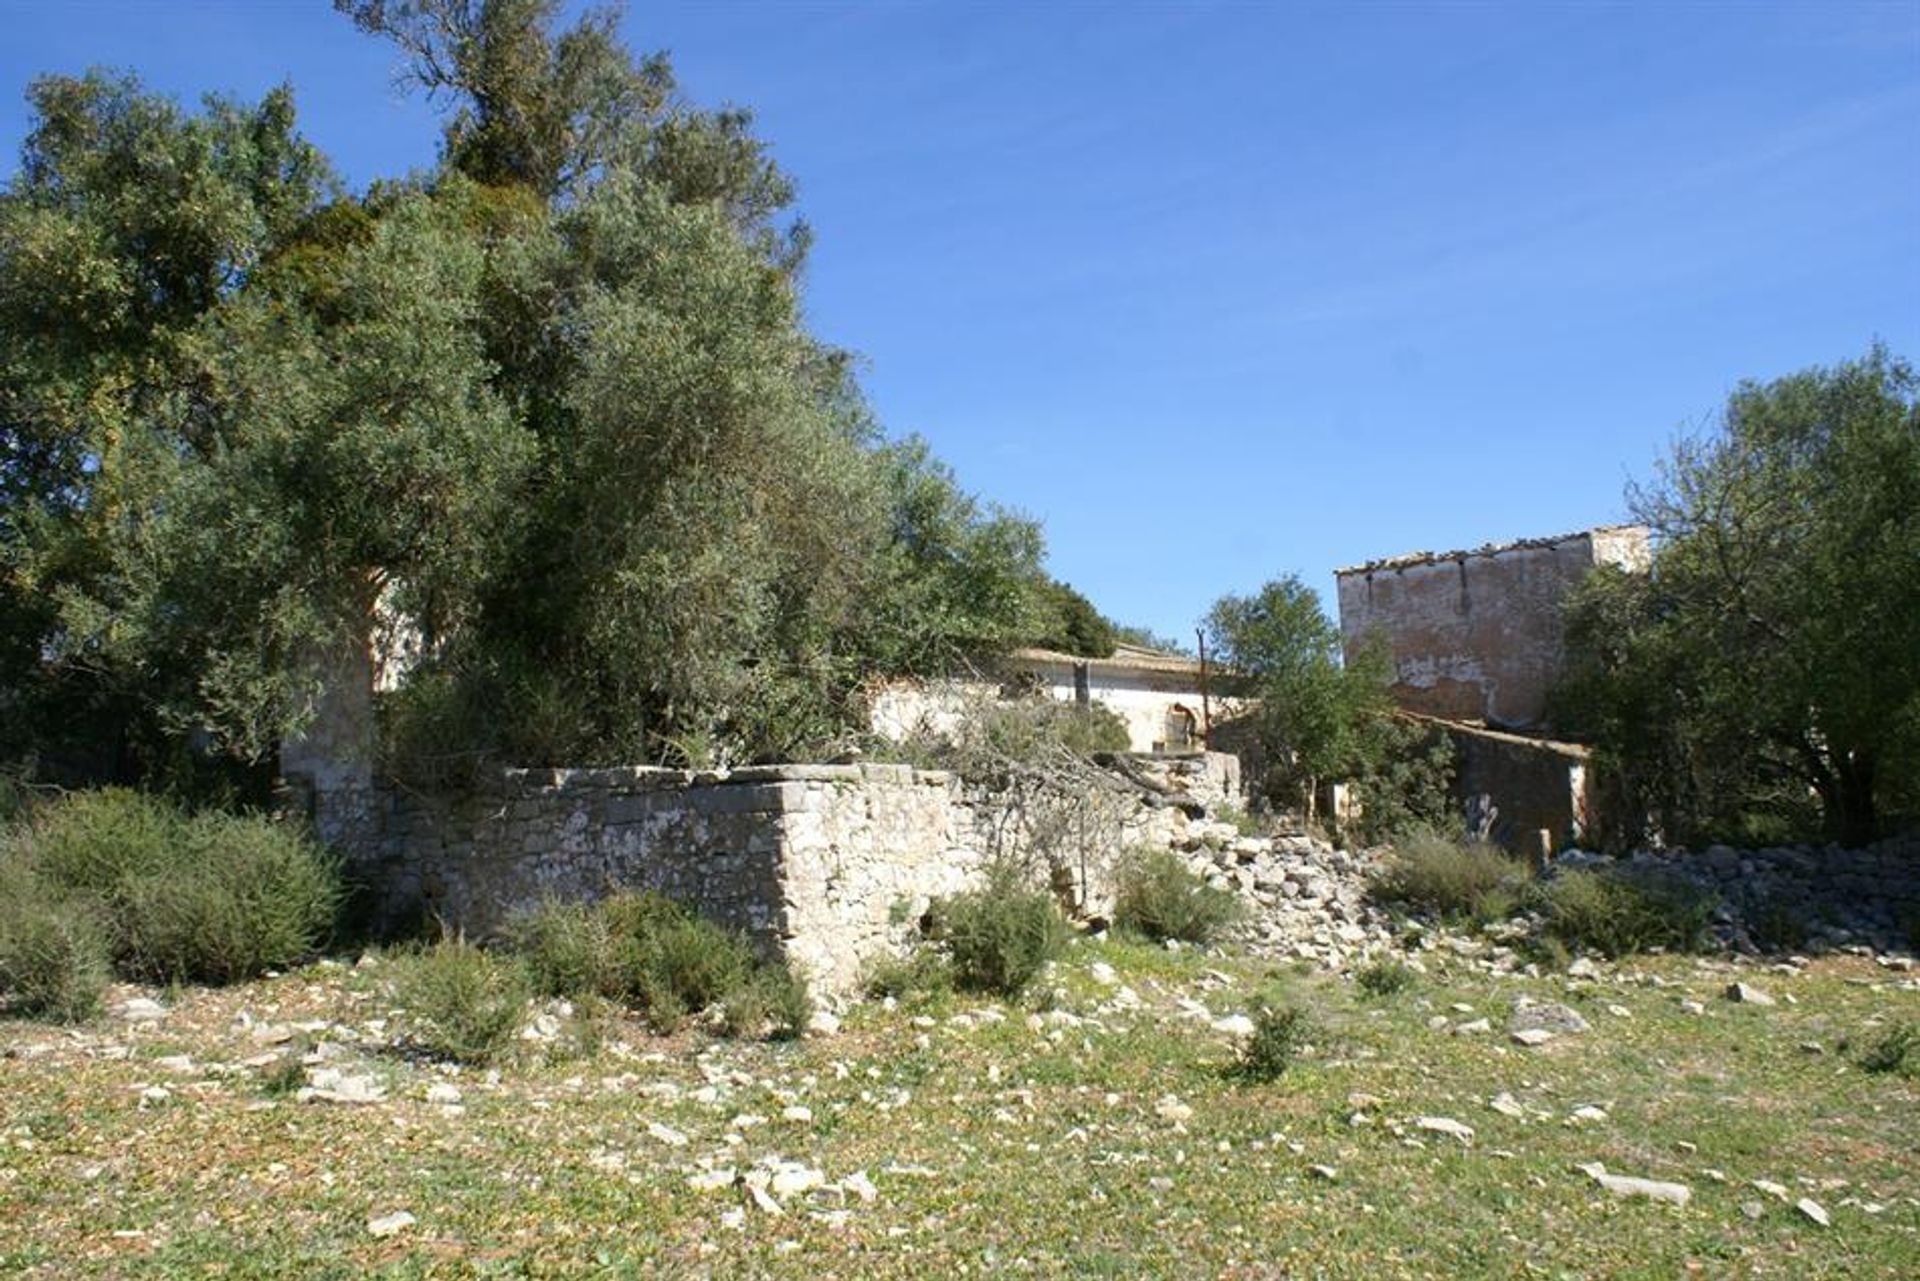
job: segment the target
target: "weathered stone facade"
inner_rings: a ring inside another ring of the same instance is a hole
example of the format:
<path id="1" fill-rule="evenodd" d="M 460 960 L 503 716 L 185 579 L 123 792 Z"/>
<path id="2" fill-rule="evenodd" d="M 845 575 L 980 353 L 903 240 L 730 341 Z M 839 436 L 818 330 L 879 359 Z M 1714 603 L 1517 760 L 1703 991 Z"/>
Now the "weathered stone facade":
<path id="1" fill-rule="evenodd" d="M 1639 526 L 1617 526 L 1466 551 L 1394 557 L 1336 571 L 1341 625 L 1349 655 L 1374 635 L 1385 637 L 1395 666 L 1395 700 L 1409 711 L 1450 720 L 1483 722 L 1496 727 L 1534 728 L 1544 721 L 1547 697 L 1563 666 L 1562 604 L 1567 592 L 1598 564 L 1644 571 L 1649 561 L 1647 530 Z"/>
<path id="2" fill-rule="evenodd" d="M 952 776 L 894 765 L 760 767 L 713 773 L 644 768 L 503 771 L 487 789 L 451 801 L 383 788 L 316 794 L 312 808 L 322 837 L 341 852 L 385 925 L 426 914 L 475 938 L 494 935 L 515 915 L 551 899 L 593 899 L 620 887 L 656 889 L 753 938 L 765 953 L 793 961 L 822 993 L 851 988 L 861 962 L 899 937 L 932 897 L 963 889 L 978 871 L 982 858 L 971 815 Z"/>

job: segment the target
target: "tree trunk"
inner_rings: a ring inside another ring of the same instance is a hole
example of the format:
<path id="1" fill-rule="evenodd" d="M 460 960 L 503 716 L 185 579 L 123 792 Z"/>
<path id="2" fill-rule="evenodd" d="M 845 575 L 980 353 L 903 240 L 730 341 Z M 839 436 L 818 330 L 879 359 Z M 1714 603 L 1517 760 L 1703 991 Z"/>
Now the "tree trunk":
<path id="1" fill-rule="evenodd" d="M 1826 825 L 1833 839 L 1847 848 L 1860 848 L 1872 842 L 1879 834 L 1874 796 L 1875 762 L 1870 753 L 1855 752 L 1839 756 L 1834 762 L 1832 791 L 1823 794 L 1826 810 Z"/>

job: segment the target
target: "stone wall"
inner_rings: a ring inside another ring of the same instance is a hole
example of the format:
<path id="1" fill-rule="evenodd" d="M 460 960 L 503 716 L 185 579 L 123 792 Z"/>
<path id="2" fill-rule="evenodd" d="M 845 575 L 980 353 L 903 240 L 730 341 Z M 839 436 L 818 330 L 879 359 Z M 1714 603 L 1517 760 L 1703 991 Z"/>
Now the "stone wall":
<path id="1" fill-rule="evenodd" d="M 352 875 L 364 884 L 378 924 L 394 925 L 427 914 L 476 939 L 497 934 L 514 915 L 550 899 L 593 899 L 621 887 L 657 889 L 752 937 L 764 953 L 794 961 L 822 995 L 849 991 L 865 959 L 898 939 L 933 896 L 964 889 L 981 865 L 971 814 L 950 775 L 893 765 L 764 767 L 700 773 L 650 768 L 506 771 L 481 792 L 452 801 L 381 789 L 333 789 L 313 795 L 311 808 L 322 836 L 346 857 Z"/>
<path id="2" fill-rule="evenodd" d="M 1567 592 L 1598 564 L 1644 569 L 1648 561 L 1647 532 L 1642 526 L 1605 528 L 1469 551 L 1396 557 L 1336 571 L 1340 619 L 1349 655 L 1373 634 L 1385 636 L 1395 665 L 1395 699 L 1406 710 L 1450 720 L 1478 720 L 1494 726 L 1531 727 L 1542 723 L 1548 691 L 1559 676 L 1563 659 L 1562 602 Z"/>
<path id="3" fill-rule="evenodd" d="M 1562 864 L 1604 866 L 1623 862 L 1629 870 L 1656 870 L 1680 876 L 1702 888 L 1716 904 L 1714 923 L 1721 940 L 1737 947 L 1818 951 L 1847 946 L 1910 954 L 1920 949 L 1920 832 L 1859 850 L 1804 846 L 1751 850 L 1714 846 L 1698 852 L 1639 853 L 1620 861 L 1577 851 L 1561 856 Z"/>
<path id="4" fill-rule="evenodd" d="M 1453 792 L 1461 812 L 1485 823 L 1486 838 L 1537 863 L 1554 851 L 1582 843 L 1589 834 L 1595 807 L 1586 747 L 1505 733 L 1449 722 L 1436 722 L 1454 748 Z"/>

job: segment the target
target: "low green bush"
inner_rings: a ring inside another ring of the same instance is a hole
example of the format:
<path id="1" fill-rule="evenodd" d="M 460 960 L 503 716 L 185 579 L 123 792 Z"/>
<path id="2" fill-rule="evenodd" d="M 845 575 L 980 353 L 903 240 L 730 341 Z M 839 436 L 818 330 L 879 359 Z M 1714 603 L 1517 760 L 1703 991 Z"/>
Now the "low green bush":
<path id="1" fill-rule="evenodd" d="M 805 1028 L 805 987 L 782 966 L 757 960 L 746 936 L 714 923 L 664 895 L 650 891 L 621 891 L 593 903 L 549 903 L 521 918 L 510 931 L 511 944 L 524 961 L 536 989 L 551 995 L 605 998 L 642 1013 L 658 1030 L 673 1031 L 689 1016 L 715 1005 L 738 1007 L 726 1017 L 730 1029 L 771 1023 L 776 1033 L 793 1034 Z"/>
<path id="2" fill-rule="evenodd" d="M 23 865 L 0 856 L 0 1011 L 66 1022 L 78 1022 L 96 1014 L 112 971 L 105 933 L 95 914 L 82 905 L 61 897 Z"/>
<path id="3" fill-rule="evenodd" d="M 1051 894 L 1031 886 L 1017 869 L 1002 865 L 990 869 L 981 888 L 941 899 L 933 905 L 934 935 L 947 957 L 958 989 L 1017 997 L 1064 948 L 1068 929 Z"/>
<path id="4" fill-rule="evenodd" d="M 769 1036 L 776 1039 L 788 1039 L 799 1036 L 806 1030 L 813 1011 L 812 1000 L 805 983 L 783 966 L 763 965 L 756 968 L 746 980 L 726 996 L 722 1002 L 725 1029 L 729 1036 L 744 1037 Z"/>
<path id="5" fill-rule="evenodd" d="M 400 1011 L 400 1022 L 410 1044 L 430 1056 L 471 1064 L 494 1063 L 513 1045 L 533 991 L 523 968 L 510 960 L 499 958 L 463 940 L 453 939 L 395 957 L 390 966 L 390 992 Z"/>
<path id="6" fill-rule="evenodd" d="M 233 982 L 310 956 L 330 932 L 342 899 L 339 869 L 333 858 L 294 828 L 260 817 L 211 812 L 189 816 L 161 799 L 121 789 L 76 793 L 37 809 L 32 821 L 11 835 L 7 857 L 25 868 L 50 897 L 99 923 L 116 970 L 131 980 Z"/>
<path id="7" fill-rule="evenodd" d="M 883 957 L 870 963 L 862 984 L 863 991 L 871 999 L 901 999 L 915 994 L 936 995 L 952 990 L 955 982 L 952 967 L 943 952 L 929 947 L 915 947 L 904 955 Z"/>
<path id="8" fill-rule="evenodd" d="M 1677 879 L 1630 878 L 1623 874 L 1585 869 L 1567 869 L 1538 882 L 1530 895 L 1530 905 L 1542 915 L 1542 932 L 1575 952 L 1588 951 L 1615 958 L 1657 947 L 1682 951 L 1699 947 L 1709 919 L 1709 903 L 1700 891 Z"/>
<path id="9" fill-rule="evenodd" d="M 1511 914 L 1519 904 L 1530 875 L 1525 863 L 1492 845 L 1462 843 L 1432 829 L 1421 829 L 1402 840 L 1389 859 L 1369 876 L 1369 894 L 1376 902 L 1427 914 L 1449 922 L 1485 923 Z"/>
<path id="10" fill-rule="evenodd" d="M 1867 1072 L 1893 1074 L 1920 1081 L 1920 1022 L 1901 1020 L 1874 1031 L 1862 1039 L 1856 1058 L 1860 1067 Z"/>
<path id="11" fill-rule="evenodd" d="M 1366 994 L 1377 997 L 1386 997 L 1404 990 L 1415 981 L 1416 972 L 1404 962 L 1393 958 L 1383 958 L 1368 963 L 1356 971 L 1354 976 L 1357 986 Z"/>
<path id="12" fill-rule="evenodd" d="M 1253 1016 L 1254 1030 L 1242 1045 L 1233 1068 L 1233 1075 L 1252 1083 L 1270 1083 L 1281 1078 L 1292 1065 L 1311 1033 L 1312 1019 L 1306 1009 L 1293 1005 L 1262 1006 Z"/>
<path id="13" fill-rule="evenodd" d="M 1179 856 L 1168 850 L 1152 850 L 1131 857 L 1121 870 L 1114 917 L 1116 927 L 1158 941 L 1172 939 L 1201 945 L 1217 940 L 1245 916 L 1241 900 L 1233 892 L 1209 884 L 1203 877 L 1193 872 Z"/>

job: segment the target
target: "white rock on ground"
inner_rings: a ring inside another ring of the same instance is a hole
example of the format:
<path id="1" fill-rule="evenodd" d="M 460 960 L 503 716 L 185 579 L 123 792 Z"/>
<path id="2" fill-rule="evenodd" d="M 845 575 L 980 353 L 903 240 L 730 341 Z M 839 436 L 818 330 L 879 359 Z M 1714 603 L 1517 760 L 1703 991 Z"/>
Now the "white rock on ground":
<path id="1" fill-rule="evenodd" d="M 1827 1211 L 1818 1203 L 1809 1198 L 1802 1198 L 1796 1202 L 1795 1207 L 1805 1217 L 1821 1227 L 1827 1227 L 1832 1225 Z"/>
<path id="2" fill-rule="evenodd" d="M 1471 1146 L 1474 1140 L 1475 1132 L 1473 1128 L 1452 1118 L 1437 1116 L 1425 1116 L 1415 1119 L 1415 1127 L 1420 1130 L 1440 1134 L 1457 1139 L 1464 1145 Z"/>
<path id="3" fill-rule="evenodd" d="M 401 1210 L 367 1220 L 367 1233 L 377 1238 L 390 1237 L 417 1224 L 417 1218 L 409 1211 Z"/>
<path id="4" fill-rule="evenodd" d="M 1592 1178 L 1603 1189 L 1616 1196 L 1624 1198 L 1645 1198 L 1681 1206 L 1687 1205 L 1691 1198 L 1691 1189 L 1683 1184 L 1609 1173 L 1601 1163 L 1596 1162 L 1577 1166 L 1579 1170 Z"/>
<path id="5" fill-rule="evenodd" d="M 1736 982 L 1729 985 L 1724 991 L 1724 998 L 1731 1002 L 1749 1004 L 1759 1006 L 1771 1006 L 1777 1004 L 1773 997 L 1757 987 L 1741 982 Z"/>

